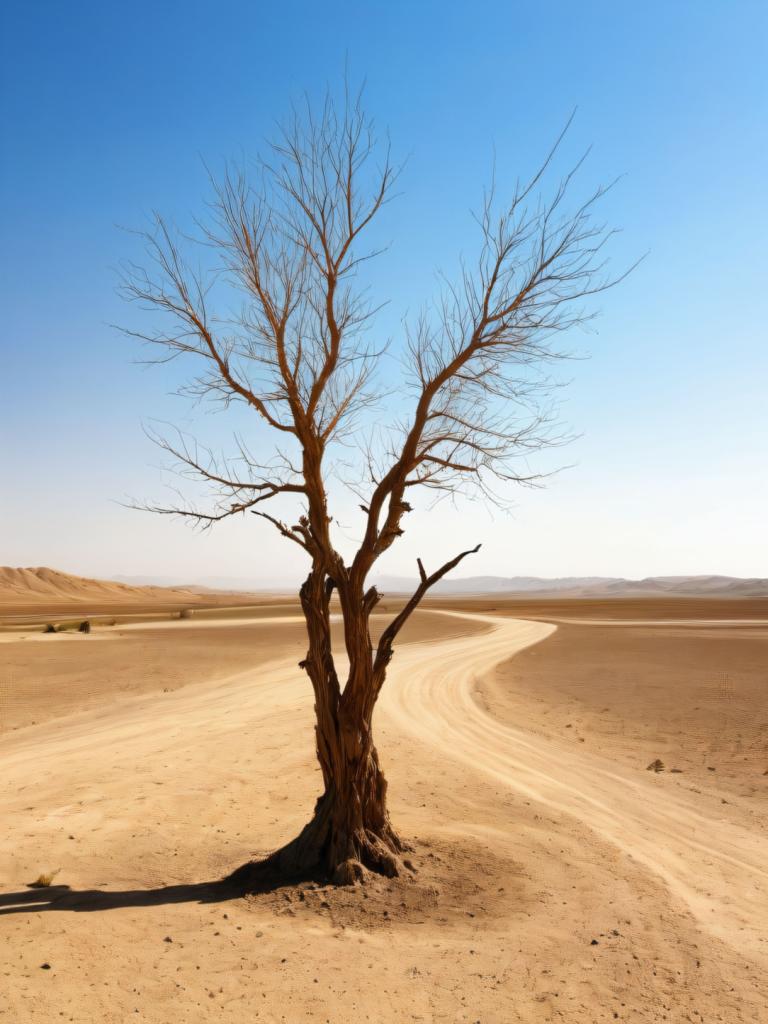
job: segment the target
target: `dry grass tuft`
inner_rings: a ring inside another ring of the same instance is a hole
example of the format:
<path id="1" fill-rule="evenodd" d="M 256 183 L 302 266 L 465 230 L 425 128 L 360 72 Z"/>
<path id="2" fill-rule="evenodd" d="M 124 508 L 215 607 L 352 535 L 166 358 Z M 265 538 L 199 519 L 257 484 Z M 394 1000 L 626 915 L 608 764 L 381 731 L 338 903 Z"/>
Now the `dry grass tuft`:
<path id="1" fill-rule="evenodd" d="M 46 888 L 51 886 L 55 877 L 56 877 L 62 869 L 60 868 L 48 873 L 41 873 L 33 882 L 29 883 L 29 888 Z"/>

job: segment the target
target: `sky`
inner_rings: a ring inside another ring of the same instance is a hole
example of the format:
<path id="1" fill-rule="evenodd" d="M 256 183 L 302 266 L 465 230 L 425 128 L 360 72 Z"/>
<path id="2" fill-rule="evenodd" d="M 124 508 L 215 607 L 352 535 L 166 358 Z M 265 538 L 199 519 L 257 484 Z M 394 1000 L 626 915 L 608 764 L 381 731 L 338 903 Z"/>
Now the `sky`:
<path id="1" fill-rule="evenodd" d="M 561 417 L 576 438 L 566 450 L 544 453 L 534 468 L 567 467 L 539 490 L 518 490 L 511 515 L 472 502 L 417 508 L 380 568 L 387 574 L 413 575 L 417 555 L 430 567 L 479 542 L 484 546 L 460 574 L 567 576 L 710 574 L 768 577 L 768 351 L 765 324 L 768 151 L 768 6 L 763 2 L 531 3 L 284 3 L 233 2 L 31 3 L 6 0 L 0 27 L 0 208 L 1 252 L 0 565 L 47 565 L 87 576 L 162 576 L 181 581 L 225 577 L 293 584 L 305 571 L 300 552 L 250 516 L 198 533 L 181 522 L 125 508 L 126 499 L 162 500 L 171 477 L 141 427 L 155 420 L 171 421 L 213 442 L 225 441 L 231 425 L 265 447 L 270 441 L 249 419 L 192 407 L 173 392 L 186 376 L 181 365 L 147 368 L 142 350 L 111 325 L 137 322 L 116 291 L 118 263 L 141 257 L 137 235 L 154 209 L 186 226 L 209 198 L 206 168 L 255 157 L 295 100 L 338 88 L 346 66 L 351 82 L 366 81 L 366 107 L 406 167 L 380 229 L 390 246 L 370 276 L 374 295 L 386 305 L 378 330 L 399 345 L 402 319 L 438 294 L 437 270 L 450 274 L 478 245 L 471 216 L 494 169 L 498 192 L 535 168 L 574 108 L 561 166 L 592 146 L 577 186 L 584 191 L 622 175 L 603 207 L 604 218 L 621 230 L 610 250 L 617 271 L 646 256 L 627 281 L 598 299 L 599 320 L 567 342 L 580 357 L 564 369 Z M 347 544 L 356 536 L 355 503 L 334 492 Z"/>

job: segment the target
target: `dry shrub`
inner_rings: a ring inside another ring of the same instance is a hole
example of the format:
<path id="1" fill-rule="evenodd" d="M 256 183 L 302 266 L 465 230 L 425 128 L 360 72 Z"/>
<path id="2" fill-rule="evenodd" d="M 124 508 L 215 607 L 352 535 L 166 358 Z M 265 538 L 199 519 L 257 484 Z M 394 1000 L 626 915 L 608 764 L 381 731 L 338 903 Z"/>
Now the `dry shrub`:
<path id="1" fill-rule="evenodd" d="M 29 883 L 29 888 L 43 888 L 50 887 L 52 884 L 54 879 L 62 869 L 60 868 L 54 871 L 46 873 L 41 873 L 33 882 Z"/>

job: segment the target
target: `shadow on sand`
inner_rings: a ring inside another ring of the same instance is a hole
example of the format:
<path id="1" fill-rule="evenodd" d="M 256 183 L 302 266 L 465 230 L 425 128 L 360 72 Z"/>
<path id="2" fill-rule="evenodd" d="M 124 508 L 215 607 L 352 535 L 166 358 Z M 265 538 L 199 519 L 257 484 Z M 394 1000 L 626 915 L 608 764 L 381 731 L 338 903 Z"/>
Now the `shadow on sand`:
<path id="1" fill-rule="evenodd" d="M 234 899 L 242 895 L 242 891 L 228 884 L 220 882 L 173 885 L 154 889 L 104 890 L 75 890 L 65 885 L 31 888 L 16 892 L 0 893 L 0 916 L 18 913 L 49 911 L 90 912 L 129 908 L 140 908 L 192 902 L 203 904 L 221 902 Z"/>
<path id="2" fill-rule="evenodd" d="M 230 878 L 210 882 L 172 885 L 149 889 L 109 890 L 92 889 L 76 890 L 66 885 L 55 885 L 44 887 L 28 887 L 20 891 L 0 894 L 0 916 L 14 914 L 48 911 L 93 912 L 129 908 L 141 908 L 186 903 L 208 904 L 230 901 L 245 896 L 269 893 L 290 885 L 316 878 L 315 874 L 305 874 L 289 878 L 274 871 L 268 863 L 245 866 L 249 869 L 247 888 L 236 879 Z"/>

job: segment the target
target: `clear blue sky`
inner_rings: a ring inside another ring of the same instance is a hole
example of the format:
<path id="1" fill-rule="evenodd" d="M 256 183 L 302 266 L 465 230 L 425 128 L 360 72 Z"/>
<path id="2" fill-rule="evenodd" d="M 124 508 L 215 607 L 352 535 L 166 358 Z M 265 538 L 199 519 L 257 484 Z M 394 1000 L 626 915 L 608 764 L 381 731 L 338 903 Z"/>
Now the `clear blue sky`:
<path id="1" fill-rule="evenodd" d="M 521 492 L 514 517 L 490 516 L 476 505 L 413 517 L 407 535 L 383 568 L 409 574 L 417 552 L 433 562 L 453 554 L 458 539 L 485 543 L 468 572 L 541 575 L 719 573 L 768 576 L 768 355 L 765 326 L 768 151 L 768 6 L 763 2 L 540 3 L 284 3 L 228 2 L 30 3 L 7 0 L 2 23 L 2 211 L 0 470 L 0 564 L 47 564 L 83 574 L 158 574 L 193 580 L 210 574 L 291 579 L 300 571 L 293 554 L 250 518 L 202 536 L 177 523 L 127 511 L 115 503 L 128 495 L 162 495 L 159 457 L 141 433 L 142 420 L 169 419 L 221 437 L 221 418 L 195 414 L 170 392 L 178 372 L 141 369 L 133 361 L 142 353 L 107 325 L 132 317 L 115 294 L 114 265 L 136 254 L 136 241 L 119 227 L 142 227 L 154 207 L 185 224 L 207 195 L 202 158 L 213 165 L 257 151 L 292 98 L 338 82 L 348 58 L 352 80 L 366 77 L 368 107 L 407 163 L 400 199 L 388 209 L 383 229 L 394 245 L 380 263 L 376 292 L 392 301 L 385 329 L 436 291 L 434 268 L 453 269 L 459 252 L 472 253 L 474 238 L 470 216 L 496 157 L 498 185 L 533 168 L 574 106 L 579 108 L 563 160 L 590 143 L 595 147 L 583 175 L 584 187 L 626 174 L 604 210 L 623 232 L 612 250 L 617 268 L 647 250 L 648 258 L 625 284 L 603 298 L 597 332 L 571 341 L 591 359 L 573 364 L 564 415 L 580 439 L 560 459 L 574 465 L 541 492 Z"/>

